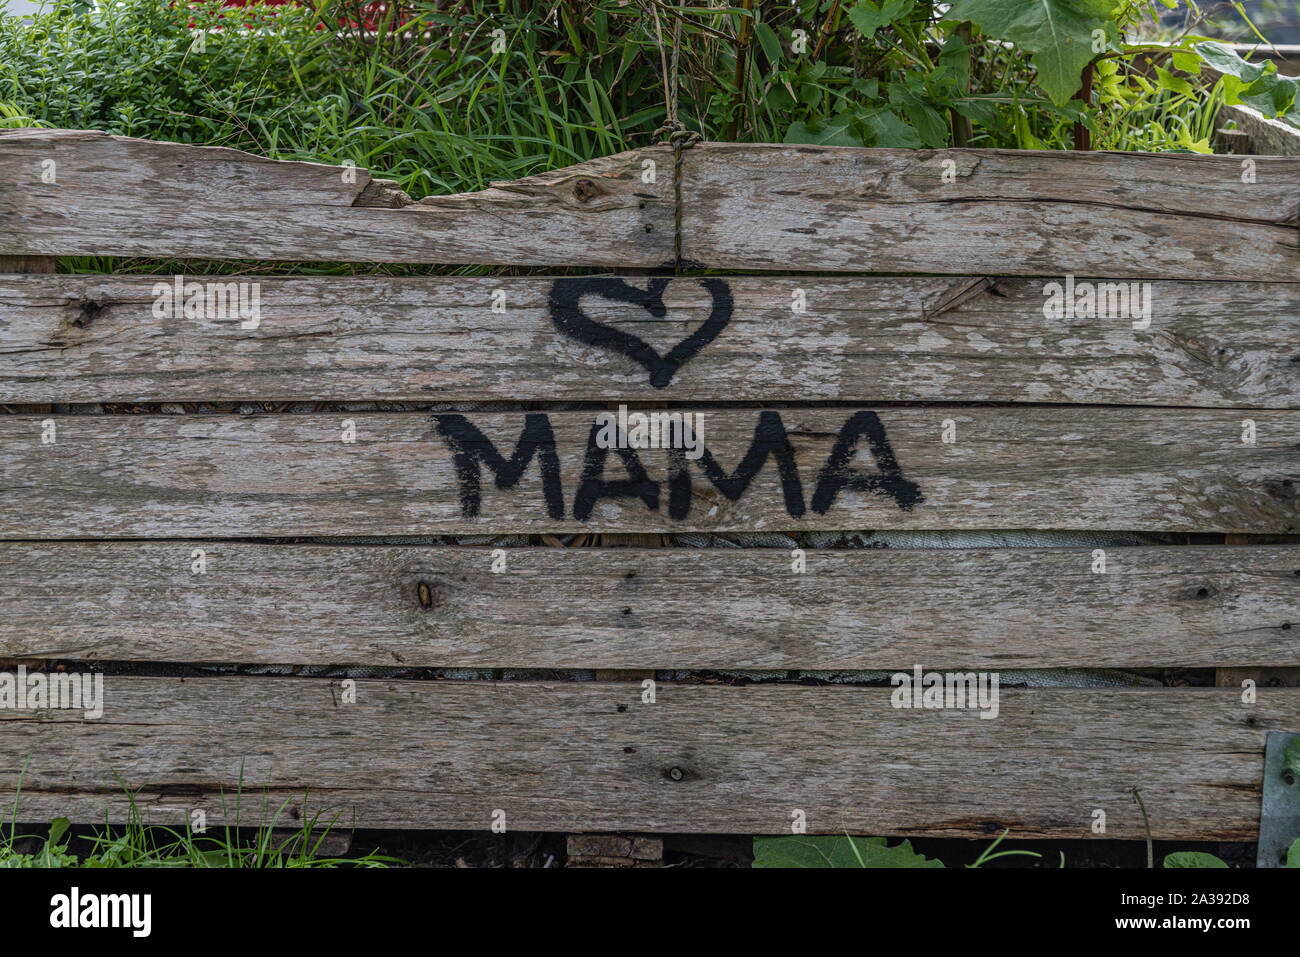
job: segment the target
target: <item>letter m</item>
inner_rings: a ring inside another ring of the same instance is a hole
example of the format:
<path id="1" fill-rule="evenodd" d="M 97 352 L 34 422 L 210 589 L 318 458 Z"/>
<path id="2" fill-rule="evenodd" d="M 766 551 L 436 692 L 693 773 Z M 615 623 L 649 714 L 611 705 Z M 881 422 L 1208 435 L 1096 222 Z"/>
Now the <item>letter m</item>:
<path id="1" fill-rule="evenodd" d="M 481 466 L 485 465 L 493 471 L 497 489 L 508 489 L 515 486 L 534 457 L 538 456 L 543 492 L 549 517 L 553 519 L 563 519 L 564 511 L 560 469 L 552 427 L 546 413 L 528 413 L 514 452 L 507 460 L 485 435 L 462 414 L 435 414 L 437 431 L 452 451 L 460 488 L 462 511 L 466 517 L 478 516 L 480 509 Z"/>

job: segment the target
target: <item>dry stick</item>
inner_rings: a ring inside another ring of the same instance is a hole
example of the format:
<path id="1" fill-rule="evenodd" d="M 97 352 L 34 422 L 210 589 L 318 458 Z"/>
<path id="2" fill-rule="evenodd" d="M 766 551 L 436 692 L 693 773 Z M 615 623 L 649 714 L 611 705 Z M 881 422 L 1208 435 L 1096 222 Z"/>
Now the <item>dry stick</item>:
<path id="1" fill-rule="evenodd" d="M 655 27 L 661 62 L 661 74 L 663 79 L 664 87 L 666 108 L 669 112 L 668 120 L 673 120 L 676 116 L 672 113 L 673 99 L 670 87 L 669 71 L 666 53 L 663 41 L 661 25 L 657 6 L 652 5 L 652 12 L 654 16 Z"/>
<path id="2" fill-rule="evenodd" d="M 839 0 L 833 0 L 822 26 L 817 43 L 812 54 L 812 61 L 818 59 L 827 39 L 833 31 L 833 24 L 838 20 Z"/>
<path id="3" fill-rule="evenodd" d="M 670 14 L 677 20 L 688 24 L 696 29 L 717 39 L 732 43 L 734 38 L 719 30 L 699 21 L 687 18 L 681 10 L 665 3 L 664 0 L 645 0 L 657 10 L 662 7 L 666 13 Z"/>

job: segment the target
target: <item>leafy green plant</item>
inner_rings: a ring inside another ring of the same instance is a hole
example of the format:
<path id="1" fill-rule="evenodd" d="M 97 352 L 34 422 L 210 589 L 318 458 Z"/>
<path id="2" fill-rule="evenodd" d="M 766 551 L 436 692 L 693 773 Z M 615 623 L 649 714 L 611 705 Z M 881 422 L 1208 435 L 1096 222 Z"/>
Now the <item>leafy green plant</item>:
<path id="1" fill-rule="evenodd" d="M 1271 118 L 1279 118 L 1300 130 L 1300 112 L 1294 109 L 1300 89 L 1300 79 L 1278 75 L 1275 63 L 1269 61 L 1259 64 L 1251 64 L 1241 58 L 1232 48 L 1210 40 L 1196 46 L 1207 65 L 1224 74 L 1223 87 L 1228 103 L 1248 106 Z"/>
<path id="2" fill-rule="evenodd" d="M 857 837 L 846 835 L 755 837 L 753 841 L 754 868 L 944 868 L 942 861 L 928 858 L 914 850 L 908 840 L 890 847 L 885 837 Z M 1042 857 L 1036 852 L 1025 850 L 995 850 L 1009 832 L 1009 828 L 990 844 L 968 868 L 976 869 L 993 860 L 1010 856 Z"/>
<path id="3" fill-rule="evenodd" d="M 1228 864 L 1216 856 L 1205 852 L 1186 851 L 1170 853 L 1164 857 L 1162 867 L 1168 869 L 1176 869 L 1193 868 L 1197 869 L 1214 868 L 1228 868 Z"/>
<path id="4" fill-rule="evenodd" d="M 392 6 L 376 34 L 367 38 L 337 25 L 357 20 L 359 0 L 315 0 L 314 6 L 224 9 L 213 0 L 183 7 L 132 0 L 92 6 L 57 0 L 31 21 L 0 19 L 0 124 L 92 128 L 127 135 L 238 147 L 277 158 L 354 163 L 383 171 L 412 196 L 467 190 L 646 143 L 665 117 L 669 71 L 678 78 L 680 121 L 708 138 L 934 148 L 952 145 L 1066 149 L 1086 134 L 1097 148 L 1206 151 L 1215 113 L 1223 102 L 1249 103 L 1291 118 L 1296 112 L 1293 82 L 1185 31 L 1160 45 L 1129 41 L 1156 22 L 1150 0 L 959 0 L 947 7 L 924 0 L 747 0 L 727 6 L 671 4 L 663 0 L 583 0 L 543 6 L 511 0 L 466 0 L 450 6 L 426 0 Z M 1226 73 L 1218 83 L 1200 76 L 1206 62 Z"/>
<path id="5" fill-rule="evenodd" d="M 994 851 L 1006 837 L 1010 829 L 1008 828 L 984 850 L 974 862 L 967 867 L 977 869 L 989 861 L 1010 856 L 1026 856 L 1041 859 L 1041 855 L 1036 852 L 1025 850 L 1014 850 Z M 1062 855 L 1062 867 L 1065 862 Z"/>
<path id="6" fill-rule="evenodd" d="M 1037 83 L 1058 107 L 1063 105 L 1079 91 L 1083 71 L 1090 63 L 1117 43 L 1120 31 L 1118 17 L 1125 5 L 1119 0 L 1026 0 L 1010 3 L 1005 0 L 957 0 L 944 18 L 951 21 L 970 21 L 988 36 L 1009 42 L 1029 54 L 1037 73 Z"/>
<path id="7" fill-rule="evenodd" d="M 754 855 L 753 866 L 757 868 L 940 868 L 944 866 L 940 861 L 926 858 L 913 850 L 907 839 L 891 848 L 884 837 L 854 837 L 847 835 L 755 837 L 753 845 Z"/>

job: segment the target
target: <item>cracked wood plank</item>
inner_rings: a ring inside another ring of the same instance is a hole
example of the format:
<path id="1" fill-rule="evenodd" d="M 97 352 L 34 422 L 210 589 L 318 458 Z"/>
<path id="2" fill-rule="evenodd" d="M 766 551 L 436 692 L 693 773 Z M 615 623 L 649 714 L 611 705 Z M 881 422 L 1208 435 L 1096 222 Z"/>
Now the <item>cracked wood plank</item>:
<path id="1" fill-rule="evenodd" d="M 401 413 L 0 416 L 0 536 L 7 539 L 248 537 L 612 531 L 626 532 L 887 529 L 1076 529 L 1187 532 L 1294 533 L 1300 526 L 1300 412 L 1259 410 L 1172 410 L 1105 407 L 927 407 L 703 410 L 699 434 L 710 456 L 691 462 L 677 449 L 600 449 L 595 412 Z M 1255 445 L 1243 444 L 1243 421 L 1254 421 Z M 503 457 L 494 466 L 476 465 L 494 453 Z M 522 437 L 529 440 L 510 466 Z"/>
<path id="2" fill-rule="evenodd" d="M 489 829 L 494 809 L 505 810 L 507 827 L 517 830 L 759 833 L 788 833 L 793 808 L 806 811 L 809 832 L 989 837 L 1008 827 L 1019 837 L 1090 838 L 1093 809 L 1107 811 L 1107 839 L 1143 839 L 1143 820 L 1130 792 L 1141 790 L 1155 839 L 1250 841 L 1258 830 L 1262 757 L 1266 732 L 1300 727 L 1300 690 L 1263 688 L 1255 705 L 1243 705 L 1237 692 L 1219 689 L 1002 689 L 995 721 L 972 709 L 904 710 L 891 706 L 891 688 L 659 685 L 655 704 L 643 704 L 636 684 L 356 680 L 356 703 L 345 702 L 339 680 L 259 677 L 156 678 L 107 675 L 102 719 L 84 721 L 80 712 L 0 710 L 0 753 L 17 756 L 0 770 L 0 793 L 13 794 L 23 773 L 19 819 L 37 821 L 64 815 L 77 822 L 123 821 L 130 810 L 122 788 L 140 789 L 135 804 L 150 823 L 178 822 L 186 809 L 205 808 L 210 826 L 223 823 L 222 808 L 240 791 L 243 820 L 289 801 L 280 821 L 290 824 L 321 809 L 359 827 L 421 826 L 442 829 Z"/>
<path id="3" fill-rule="evenodd" d="M 686 150 L 683 174 L 683 258 L 721 268 L 1053 276 L 1093 274 L 1120 278 L 1300 281 L 1300 248 L 1296 228 L 1300 220 L 1300 157 L 1255 157 L 1257 182 L 1243 183 L 1240 156 L 991 150 L 885 150 L 830 147 L 707 143 Z"/>
<path id="4" fill-rule="evenodd" d="M 1297 157 L 1257 157 L 1257 182 L 1242 184 L 1239 158 L 1176 154 L 1064 153 L 989 150 L 917 151 L 771 145 L 699 144 L 685 152 L 682 194 L 683 257 L 696 265 L 724 268 L 1001 275 L 1106 275 L 1118 278 L 1299 281 Z M 408 202 L 400 191 L 360 170 L 267 160 L 230 149 L 150 142 L 85 131 L 18 130 L 0 134 L 0 255 L 127 255 L 213 259 L 657 267 L 673 261 L 672 153 L 664 146 L 646 147 L 471 193 Z M 57 183 L 41 183 L 42 161 L 56 160 Z M 657 162 L 655 183 L 641 182 L 645 160 Z M 951 161 L 952 183 L 942 181 L 946 161 Z"/>
<path id="5" fill-rule="evenodd" d="M 667 147 L 651 147 L 493 186 L 483 191 L 412 201 L 393 184 L 374 179 L 363 169 L 270 160 L 232 149 L 149 141 L 86 131 L 24 129 L 0 134 L 0 255 L 102 255 L 215 259 L 659 267 L 674 257 L 671 175 L 650 184 L 641 181 L 641 159 L 655 158 L 669 170 L 672 156 Z M 43 161 L 55 161 L 56 183 L 42 183 Z"/>
<path id="6" fill-rule="evenodd" d="M 1187 667 L 1300 665 L 1294 628 L 1300 628 L 1300 545 L 1106 548 L 1106 572 L 1095 573 L 1093 548 L 806 550 L 806 572 L 796 575 L 787 549 L 511 548 L 505 552 L 505 572 L 493 573 L 493 551 L 487 547 L 264 544 L 196 540 L 159 543 L 1 543 L 0 658 L 476 668 L 611 669 L 744 670 L 837 670 L 935 668 Z M 195 551 L 202 550 L 205 571 L 192 572 Z"/>
<path id="7" fill-rule="evenodd" d="M 246 330 L 231 307 L 202 318 L 155 314 L 156 286 L 171 294 L 174 276 L 57 276 L 0 278 L 0 402 L 291 400 L 345 400 L 360 397 L 413 400 L 961 401 L 1291 408 L 1300 407 L 1300 353 L 1293 330 L 1300 322 L 1300 284 L 1154 282 L 1148 289 L 1149 327 L 1139 318 L 1045 317 L 1046 281 L 1028 279 L 740 277 L 664 281 L 651 278 L 238 278 L 257 285 L 257 326 Z M 640 363 L 608 341 L 614 331 L 636 336 L 663 355 L 709 321 L 722 296 L 728 314 L 723 328 L 660 389 Z M 606 328 L 584 341 L 557 325 L 557 292 L 573 288 L 581 314 Z M 664 312 L 652 316 L 651 284 L 659 282 Z M 226 285 L 233 277 L 189 276 L 183 282 Z M 496 291 L 504 292 L 505 313 L 491 311 Z M 806 312 L 792 312 L 796 290 L 802 290 Z"/>

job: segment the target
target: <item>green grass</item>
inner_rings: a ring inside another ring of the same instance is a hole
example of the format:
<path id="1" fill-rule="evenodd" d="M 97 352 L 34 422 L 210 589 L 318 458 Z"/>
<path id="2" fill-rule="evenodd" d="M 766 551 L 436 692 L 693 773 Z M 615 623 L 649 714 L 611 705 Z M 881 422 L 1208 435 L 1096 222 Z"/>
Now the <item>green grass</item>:
<path id="1" fill-rule="evenodd" d="M 136 802 L 134 793 L 122 785 L 130 809 L 125 825 L 94 827 L 89 834 L 76 835 L 68 818 L 55 818 L 43 834 L 19 834 L 16 823 L 22 790 L 21 778 L 6 820 L 0 818 L 0 868 L 322 868 L 345 867 L 384 868 L 406 864 L 400 859 L 373 853 L 353 858 L 329 857 L 321 853 L 329 835 L 337 829 L 340 812 L 327 819 L 324 812 L 317 812 L 308 820 L 291 828 L 280 822 L 289 806 L 288 800 L 273 810 L 262 806 L 256 826 L 241 825 L 243 793 L 241 782 L 229 805 L 224 794 L 221 803 L 222 819 L 232 822 L 198 834 L 192 829 L 188 817 L 184 829 L 146 822 Z M 70 850 L 75 840 L 85 851 L 78 854 Z"/>
<path id="2" fill-rule="evenodd" d="M 53 0 L 33 23 L 0 19 L 0 125 L 101 129 L 115 134 L 241 148 L 264 156 L 341 164 L 346 159 L 396 181 L 413 197 L 469 190 L 647 144 L 666 116 L 665 78 L 676 50 L 680 120 L 711 139 L 742 141 L 821 141 L 880 146 L 951 146 L 955 127 L 971 125 L 969 146 L 1069 149 L 1080 106 L 1057 107 L 1037 89 L 1029 56 L 988 38 L 976 38 L 967 55 L 953 31 L 920 2 L 865 41 L 845 14 L 855 2 L 745 2 L 722 8 L 617 0 L 557 0 L 541 4 L 511 0 L 462 0 L 444 11 L 424 0 L 407 4 L 414 22 L 404 30 L 385 23 L 376 37 L 339 36 L 338 22 L 356 17 L 356 0 L 317 0 L 318 7 L 224 10 L 212 0 L 181 11 L 153 0 L 124 0 L 91 8 L 82 0 Z M 1206 149 L 1211 122 L 1222 97 L 1186 75 L 1156 76 L 1149 64 L 1111 58 L 1094 107 L 1083 111 L 1099 149 Z M 1129 0 L 1121 23 L 1133 27 L 1148 5 Z M 229 28 L 231 21 L 274 24 L 255 32 Z M 810 50 L 794 53 L 796 30 L 810 39 Z M 189 20 L 205 33 L 201 51 L 189 29 Z M 827 36 L 815 60 L 811 48 L 824 29 Z"/>
<path id="3" fill-rule="evenodd" d="M 260 35 L 231 29 L 207 33 L 200 53 L 183 17 L 153 0 L 130 0 L 79 13 L 62 0 L 31 26 L 12 19 L 0 21 L 0 115 L 9 127 L 36 123 L 53 127 L 99 129 L 117 134 L 239 148 L 272 158 L 341 163 L 346 159 L 397 181 L 412 197 L 485 188 L 493 180 L 516 178 L 645 143 L 662 116 L 662 103 L 638 95 L 656 82 L 648 59 L 607 40 L 608 49 L 567 56 L 550 49 L 557 29 L 540 23 L 530 4 L 508 4 L 522 12 L 489 15 L 487 3 L 464 4 L 457 16 L 428 11 L 423 22 L 429 39 L 388 34 L 372 40 L 342 37 L 321 25 L 345 15 L 348 4 L 331 3 L 319 10 L 278 7 L 273 28 Z M 193 9 L 194 26 L 213 30 L 230 13 L 211 3 Z M 597 10 L 585 27 L 608 38 L 608 14 Z M 506 31 L 505 51 L 492 51 L 494 29 Z"/>
<path id="4" fill-rule="evenodd" d="M 455 4 L 408 3 L 409 27 L 394 30 L 391 18 L 369 39 L 337 26 L 358 19 L 356 0 L 316 0 L 317 6 L 227 9 L 210 0 L 183 9 L 149 0 L 121 0 L 93 7 L 82 0 L 52 0 L 31 23 L 0 17 L 0 126 L 81 128 L 159 140 L 232 147 L 277 159 L 356 164 L 396 183 L 414 198 L 472 190 L 648 144 L 666 116 L 665 74 L 678 76 L 680 121 L 710 139 L 836 143 L 884 146 L 948 146 L 968 126 L 971 147 L 1070 148 L 1081 114 L 1098 149 L 1206 151 L 1223 92 L 1151 64 L 1112 58 L 1099 65 L 1094 108 L 1057 107 L 1036 88 L 1030 58 L 1005 44 L 976 37 L 966 55 L 951 24 L 941 23 L 924 2 L 915 2 L 868 41 L 858 34 L 846 13 L 863 1 L 742 2 L 723 8 L 673 6 L 656 0 L 557 0 L 543 4 L 513 0 L 461 0 Z M 82 272 L 182 271 L 350 274 L 502 273 L 510 270 L 341 264 L 187 263 L 102 259 L 60 259 L 60 270 Z M 1126 0 L 1125 25 L 1138 22 L 1144 4 Z M 811 38 L 807 52 L 795 54 L 796 30 Z M 204 31 L 201 49 L 190 26 Z M 811 47 L 824 34 L 816 59 Z"/>

